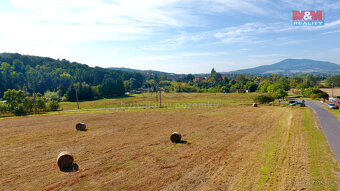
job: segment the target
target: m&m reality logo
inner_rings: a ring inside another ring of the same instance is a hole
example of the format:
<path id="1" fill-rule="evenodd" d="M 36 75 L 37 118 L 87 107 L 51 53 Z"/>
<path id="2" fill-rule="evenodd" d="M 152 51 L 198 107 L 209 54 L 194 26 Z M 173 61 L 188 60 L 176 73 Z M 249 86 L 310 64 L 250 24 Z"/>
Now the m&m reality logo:
<path id="1" fill-rule="evenodd" d="M 321 10 L 315 11 L 309 11 L 305 10 L 307 11 L 293 11 L 293 19 L 292 24 L 295 26 L 317 26 L 324 25 L 324 11 L 319 11 Z"/>

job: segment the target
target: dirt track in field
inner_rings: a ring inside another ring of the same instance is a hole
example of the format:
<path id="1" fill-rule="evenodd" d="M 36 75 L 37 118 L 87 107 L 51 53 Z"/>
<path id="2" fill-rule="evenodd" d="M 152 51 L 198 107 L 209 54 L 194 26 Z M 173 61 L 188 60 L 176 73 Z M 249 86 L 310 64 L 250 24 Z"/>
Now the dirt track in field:
<path id="1" fill-rule="evenodd" d="M 265 188 L 284 188 L 284 180 L 291 175 L 297 175 L 308 178 L 308 165 L 302 157 L 307 153 L 303 137 L 289 138 L 293 132 L 284 129 L 291 119 L 285 121 L 286 125 L 280 125 L 281 119 L 292 118 L 285 108 L 269 107 L 232 106 L 234 107 L 177 109 L 165 110 L 154 109 L 75 114 L 71 115 L 53 115 L 17 118 L 0 120 L 0 185 L 0 190 L 61 190 L 92 190 L 96 189 L 107 190 L 225 190 L 256 190 L 258 182 L 262 175 L 258 170 L 261 166 L 264 140 L 271 136 L 282 137 L 278 139 L 278 144 L 286 145 L 278 153 L 279 162 L 275 162 L 273 170 L 284 165 L 285 169 L 278 169 L 277 178 L 265 184 Z M 56 165 L 56 157 L 63 149 L 72 152 L 79 168 L 78 172 L 67 173 L 59 171 Z M 168 138 L 173 131 L 180 131 L 187 144 L 172 144 Z M 89 128 L 87 132 L 77 132 L 74 125 L 78 122 L 85 122 Z M 285 153 L 291 149 L 299 153 L 288 157 Z M 294 174 L 295 170 L 299 170 L 299 174 Z"/>

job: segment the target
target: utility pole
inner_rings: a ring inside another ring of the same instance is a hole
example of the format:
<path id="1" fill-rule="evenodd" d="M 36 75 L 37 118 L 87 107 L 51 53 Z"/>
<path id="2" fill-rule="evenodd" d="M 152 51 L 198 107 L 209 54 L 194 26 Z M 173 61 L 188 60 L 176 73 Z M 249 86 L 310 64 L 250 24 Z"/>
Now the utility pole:
<path id="1" fill-rule="evenodd" d="M 34 94 L 34 113 L 35 115 L 37 110 L 36 103 L 36 93 L 32 93 Z"/>
<path id="2" fill-rule="evenodd" d="M 333 99 L 333 94 L 334 82 L 332 82 L 332 97 Z"/>
<path id="3" fill-rule="evenodd" d="M 162 107 L 161 98 L 161 88 L 159 89 L 160 101 L 160 109 Z"/>
<path id="4" fill-rule="evenodd" d="M 77 89 L 75 90 L 76 92 L 76 98 L 78 110 L 79 110 L 79 104 L 78 100 Z"/>

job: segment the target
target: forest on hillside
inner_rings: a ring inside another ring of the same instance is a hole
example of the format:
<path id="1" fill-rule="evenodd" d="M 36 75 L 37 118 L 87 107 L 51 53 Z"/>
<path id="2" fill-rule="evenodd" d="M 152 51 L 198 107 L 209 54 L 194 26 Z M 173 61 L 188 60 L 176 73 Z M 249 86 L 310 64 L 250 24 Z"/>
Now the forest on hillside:
<path id="1" fill-rule="evenodd" d="M 84 64 L 80 64 L 75 62 L 70 62 L 64 59 L 60 60 L 44 57 L 32 56 L 4 53 L 0 55 L 0 98 L 9 89 L 23 90 L 29 94 L 38 93 L 44 94 L 47 91 L 58 92 L 60 96 L 66 96 L 67 100 L 74 101 L 75 99 L 75 95 L 74 91 L 78 89 L 79 95 L 79 99 L 92 99 L 106 97 L 114 97 L 124 95 L 125 91 L 123 82 L 125 81 L 132 80 L 136 88 L 141 87 L 144 81 L 144 77 L 141 73 L 112 70 L 99 67 L 90 67 Z"/>

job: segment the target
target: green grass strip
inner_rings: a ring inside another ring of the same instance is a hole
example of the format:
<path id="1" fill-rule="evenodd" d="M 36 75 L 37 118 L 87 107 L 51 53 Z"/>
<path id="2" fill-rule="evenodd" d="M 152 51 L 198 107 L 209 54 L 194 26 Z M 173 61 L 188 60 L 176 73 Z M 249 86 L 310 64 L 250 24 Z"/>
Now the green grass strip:
<path id="1" fill-rule="evenodd" d="M 313 114 L 311 109 L 307 108 L 305 111 L 305 118 L 303 126 L 303 130 L 307 143 L 308 143 L 309 153 L 310 168 L 311 178 L 309 185 L 313 190 L 337 190 L 338 186 L 335 180 L 334 173 L 335 171 L 339 171 L 339 167 L 337 162 L 334 162 L 334 156 L 328 144 L 327 140 L 325 136 L 321 130 L 317 128 Z"/>

